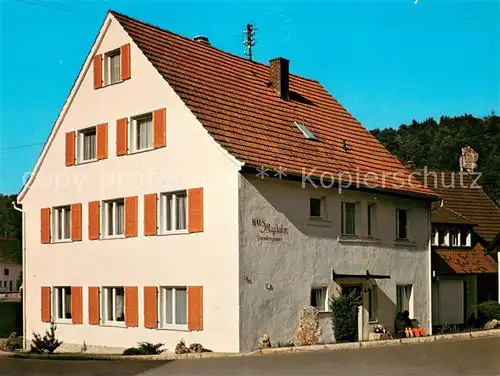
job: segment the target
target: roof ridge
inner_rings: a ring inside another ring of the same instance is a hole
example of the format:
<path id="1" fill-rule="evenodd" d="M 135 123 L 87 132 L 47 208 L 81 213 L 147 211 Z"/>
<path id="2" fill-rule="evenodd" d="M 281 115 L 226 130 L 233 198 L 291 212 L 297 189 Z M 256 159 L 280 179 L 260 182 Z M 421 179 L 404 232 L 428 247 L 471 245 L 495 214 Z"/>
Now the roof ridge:
<path id="1" fill-rule="evenodd" d="M 136 18 L 131 17 L 127 15 L 109 8 L 108 12 L 116 16 L 122 17 L 133 21 L 138 22 L 153 28 L 169 33 L 173 35 L 184 39 L 192 43 L 196 43 L 197 46 L 202 46 L 213 49 L 219 52 L 239 59 L 247 63 L 252 64 L 260 65 L 269 69 L 269 65 L 262 62 L 250 60 L 212 45 L 211 44 L 207 45 L 199 43 L 188 37 L 169 30 L 164 28 Z M 318 80 L 289 72 L 290 76 L 292 76 L 309 81 L 319 83 Z"/>

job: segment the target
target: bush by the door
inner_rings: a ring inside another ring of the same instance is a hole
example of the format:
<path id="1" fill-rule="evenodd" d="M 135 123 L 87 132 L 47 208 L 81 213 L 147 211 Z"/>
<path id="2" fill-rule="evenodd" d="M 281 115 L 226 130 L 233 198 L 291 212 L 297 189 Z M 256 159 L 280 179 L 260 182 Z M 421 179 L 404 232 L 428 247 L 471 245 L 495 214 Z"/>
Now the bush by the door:
<path id="1" fill-rule="evenodd" d="M 357 341 L 357 328 L 358 306 L 361 305 L 361 296 L 356 291 L 352 291 L 348 294 L 342 293 L 340 296 L 332 298 L 330 302 L 332 313 L 332 325 L 336 342 L 353 342 Z"/>

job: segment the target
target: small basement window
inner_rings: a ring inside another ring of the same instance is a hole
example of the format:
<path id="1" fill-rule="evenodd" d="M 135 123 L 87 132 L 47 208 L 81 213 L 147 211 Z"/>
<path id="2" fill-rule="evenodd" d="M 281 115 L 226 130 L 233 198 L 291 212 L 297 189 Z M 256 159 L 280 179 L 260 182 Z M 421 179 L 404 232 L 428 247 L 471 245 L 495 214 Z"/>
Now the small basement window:
<path id="1" fill-rule="evenodd" d="M 311 289 L 310 304 L 311 306 L 316 308 L 319 312 L 324 312 L 328 311 L 328 288 L 325 286 L 321 287 L 314 287 Z"/>
<path id="2" fill-rule="evenodd" d="M 295 124 L 298 128 L 303 134 L 306 138 L 306 139 L 313 140 L 317 140 L 316 136 L 302 123 L 296 122 L 294 122 Z"/>

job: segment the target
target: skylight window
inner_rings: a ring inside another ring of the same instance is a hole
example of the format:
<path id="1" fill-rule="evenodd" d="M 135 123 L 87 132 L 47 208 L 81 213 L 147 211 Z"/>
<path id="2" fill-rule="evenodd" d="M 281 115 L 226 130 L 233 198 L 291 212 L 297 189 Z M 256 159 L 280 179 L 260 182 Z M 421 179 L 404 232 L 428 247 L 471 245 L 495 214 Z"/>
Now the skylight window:
<path id="1" fill-rule="evenodd" d="M 317 140 L 316 136 L 302 123 L 296 122 L 294 122 L 295 124 L 307 139 L 312 140 Z"/>

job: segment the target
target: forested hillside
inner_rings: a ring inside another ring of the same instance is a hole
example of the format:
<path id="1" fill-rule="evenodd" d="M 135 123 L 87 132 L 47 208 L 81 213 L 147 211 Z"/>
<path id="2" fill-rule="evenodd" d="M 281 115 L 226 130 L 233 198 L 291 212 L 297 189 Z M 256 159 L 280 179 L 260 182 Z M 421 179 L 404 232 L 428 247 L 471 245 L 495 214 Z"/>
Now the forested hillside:
<path id="1" fill-rule="evenodd" d="M 459 158 L 461 154 L 461 148 L 467 145 L 471 147 L 479 154 L 478 171 L 482 172 L 481 184 L 488 195 L 500 205 L 500 117 L 492 114 L 483 118 L 479 118 L 469 115 L 465 115 L 457 117 L 442 117 L 437 121 L 431 118 L 421 122 L 413 121 L 410 125 L 403 124 L 397 129 L 390 128 L 372 130 L 371 133 L 376 137 L 403 163 L 411 163 L 417 168 L 427 167 L 434 170 L 459 171 Z"/>

